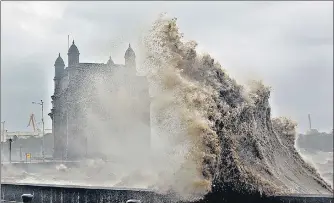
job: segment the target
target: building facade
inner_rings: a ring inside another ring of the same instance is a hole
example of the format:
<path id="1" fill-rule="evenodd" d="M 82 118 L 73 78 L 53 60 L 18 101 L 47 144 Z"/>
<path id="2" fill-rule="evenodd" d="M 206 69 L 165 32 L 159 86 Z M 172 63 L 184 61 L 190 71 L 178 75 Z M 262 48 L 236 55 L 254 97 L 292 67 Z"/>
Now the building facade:
<path id="1" fill-rule="evenodd" d="M 125 53 L 125 64 L 115 64 L 111 58 L 105 63 L 80 63 L 79 51 L 73 40 L 73 42 L 68 51 L 68 63 L 67 68 L 60 54 L 55 62 L 54 93 L 51 97 L 52 99 L 52 108 L 49 114 L 52 120 L 52 132 L 54 139 L 54 159 L 78 159 L 89 156 L 101 156 L 116 155 L 118 150 L 126 150 L 148 148 L 150 144 L 150 102 L 147 78 L 143 76 L 138 76 L 136 69 L 136 55 L 130 45 Z M 134 147 L 133 143 L 138 144 Z"/>

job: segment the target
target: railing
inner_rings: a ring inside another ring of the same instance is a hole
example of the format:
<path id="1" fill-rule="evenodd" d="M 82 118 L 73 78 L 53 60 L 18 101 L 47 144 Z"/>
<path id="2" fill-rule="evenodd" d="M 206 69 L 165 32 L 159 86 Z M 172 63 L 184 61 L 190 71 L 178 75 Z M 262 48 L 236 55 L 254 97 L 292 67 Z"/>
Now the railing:
<path id="1" fill-rule="evenodd" d="M 5 142 L 8 138 L 11 138 L 15 136 L 20 137 L 33 137 L 42 136 L 42 131 L 30 132 L 14 131 L 12 132 L 5 132 L 3 136 L 1 136 L 1 142 Z M 45 129 L 44 133 L 47 134 L 48 134 L 52 133 L 52 129 Z"/>

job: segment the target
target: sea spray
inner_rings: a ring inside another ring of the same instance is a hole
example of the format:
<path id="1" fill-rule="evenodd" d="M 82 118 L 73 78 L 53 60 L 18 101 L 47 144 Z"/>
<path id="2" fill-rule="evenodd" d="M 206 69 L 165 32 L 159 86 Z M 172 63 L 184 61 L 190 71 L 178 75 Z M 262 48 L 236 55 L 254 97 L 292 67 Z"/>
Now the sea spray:
<path id="1" fill-rule="evenodd" d="M 176 139 L 183 138 L 185 148 L 180 169 L 175 172 L 175 178 L 179 180 L 170 185 L 171 189 L 183 199 L 192 200 L 201 198 L 207 193 L 214 191 L 230 190 L 234 192 L 250 194 L 261 193 L 268 195 L 273 194 L 296 193 L 330 193 L 332 189 L 326 182 L 322 180 L 317 172 L 301 159 L 294 147 L 295 123 L 285 118 L 271 119 L 271 111 L 268 100 L 270 95 L 270 88 L 259 81 L 254 81 L 246 87 L 237 84 L 235 80 L 231 79 L 217 62 L 208 55 L 200 55 L 196 53 L 196 42 L 186 42 L 177 27 L 176 20 L 163 16 L 155 22 L 151 30 L 144 41 L 146 58 L 144 65 L 153 92 L 153 103 L 160 103 L 159 109 L 153 109 L 158 112 L 160 120 L 167 120 L 168 111 L 177 112 L 178 121 L 181 125 Z M 160 132 L 168 130 L 169 125 L 164 124 Z M 171 137 L 176 135 L 163 134 Z M 180 153 L 173 155 L 180 157 Z"/>
<path id="2" fill-rule="evenodd" d="M 173 140 L 175 148 L 180 145 L 181 149 L 168 154 L 172 157 L 180 159 L 180 164 L 174 173 L 172 178 L 174 179 L 170 186 L 172 191 L 183 200 L 195 200 L 201 198 L 211 190 L 214 173 L 214 168 L 218 166 L 219 144 L 217 135 L 211 128 L 213 123 L 209 121 L 208 117 L 213 115 L 214 111 L 209 112 L 215 103 L 214 98 L 215 93 L 212 88 L 205 88 L 205 84 L 198 81 L 188 79 L 184 77 L 183 72 L 186 65 L 197 65 L 196 55 L 186 52 L 193 50 L 196 44 L 192 43 L 183 44 L 180 42 L 181 36 L 177 29 L 175 20 L 157 22 L 153 27 L 151 35 L 148 35 L 144 42 L 146 46 L 146 53 L 147 58 L 144 62 L 149 81 L 154 90 L 151 91 L 153 99 L 152 104 L 154 113 L 158 116 L 156 125 L 160 127 L 159 136 L 168 136 L 169 140 Z M 176 121 L 178 126 L 169 124 Z M 175 119 L 173 122 L 172 117 Z"/>
<path id="3" fill-rule="evenodd" d="M 257 81 L 245 86 L 238 85 L 215 60 L 207 54 L 196 53 L 196 42 L 184 40 L 176 24 L 176 19 L 161 17 L 155 23 L 143 41 L 144 49 L 139 51 L 145 58 L 144 63 L 139 66 L 146 71 L 150 88 L 152 117 L 152 136 L 158 137 L 162 142 L 161 147 L 155 151 L 143 147 L 144 139 L 137 139 L 146 134 L 145 129 L 134 132 L 130 128 L 140 126 L 147 127 L 140 122 L 134 110 L 130 108 L 131 93 L 109 91 L 108 87 L 118 83 L 119 87 L 132 84 L 128 81 L 122 81 L 122 74 L 116 72 L 124 69 L 114 70 L 113 79 L 106 87 L 99 79 L 108 80 L 107 75 L 96 73 L 90 80 L 82 79 L 85 83 L 77 83 L 78 89 L 82 91 L 80 98 L 85 99 L 91 91 L 87 90 L 95 88 L 94 92 L 99 92 L 99 108 L 94 112 L 86 103 L 82 103 L 81 110 L 85 111 L 82 115 L 87 121 L 84 125 L 86 132 L 92 131 L 92 148 L 99 153 L 100 159 L 93 157 L 93 161 L 81 162 L 78 167 L 68 167 L 66 171 L 49 170 L 40 172 L 38 176 L 32 173 L 14 177 L 10 181 L 41 182 L 47 180 L 56 184 L 74 184 L 85 185 L 153 188 L 161 192 L 171 192 L 178 200 L 195 201 L 215 192 L 222 197 L 229 191 L 239 194 L 318 193 L 329 193 L 333 191 L 313 168 L 304 162 L 294 148 L 295 123 L 285 118 L 271 118 L 271 110 L 269 104 L 270 88 Z M 110 124 L 130 129 L 128 132 L 118 132 Z M 11 174 L 12 170 L 6 169 L 3 175 L 20 175 L 21 171 Z M 101 120 L 102 115 L 113 120 Z M 80 143 L 77 148 L 83 148 Z"/>

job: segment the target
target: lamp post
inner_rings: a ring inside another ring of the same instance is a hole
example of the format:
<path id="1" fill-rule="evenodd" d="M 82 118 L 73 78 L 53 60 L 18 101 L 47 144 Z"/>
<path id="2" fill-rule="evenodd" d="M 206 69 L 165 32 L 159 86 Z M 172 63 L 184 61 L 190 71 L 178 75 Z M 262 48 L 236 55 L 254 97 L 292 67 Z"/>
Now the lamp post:
<path id="1" fill-rule="evenodd" d="M 12 145 L 13 139 L 11 138 L 8 139 L 9 147 L 9 162 L 12 163 L 12 157 L 11 159 L 12 152 L 11 154 L 12 150 Z"/>
<path id="2" fill-rule="evenodd" d="M 5 142 L 6 141 L 5 134 L 5 121 L 3 121 L 1 122 L 2 126 L 1 137 L 1 142 L 0 140 L 1 144 L 0 142 L 1 146 L 1 156 L 0 161 L 2 164 L 2 159 L 3 149 L 3 145 L 2 147 L 4 141 Z"/>
<path id="3" fill-rule="evenodd" d="M 20 162 L 22 162 L 22 145 L 20 145 Z"/>
<path id="4" fill-rule="evenodd" d="M 2 126 L 1 139 L 1 141 L 3 141 L 5 140 L 5 121 L 3 121 L 1 122 Z"/>
<path id="5" fill-rule="evenodd" d="M 1 152 L 0 157 L 0 173 L 1 175 L 2 167 L 2 161 L 3 147 L 3 143 L 5 135 L 4 132 L 5 134 L 5 128 L 4 130 L 5 125 L 5 121 L 3 121 L 1 122 L 2 126 L 2 130 L 1 134 L 0 147 L 1 148 L 0 151 Z M 1 185 L 1 176 L 0 179 L 0 200 L 2 200 Z"/>
<path id="6" fill-rule="evenodd" d="M 41 121 L 42 119 L 42 145 L 41 147 L 43 162 L 45 158 L 44 153 L 44 133 L 45 129 L 44 124 L 44 104 L 43 100 L 40 100 L 40 103 L 34 102 L 31 103 L 36 104 L 37 104 L 41 106 L 42 116 Z"/>

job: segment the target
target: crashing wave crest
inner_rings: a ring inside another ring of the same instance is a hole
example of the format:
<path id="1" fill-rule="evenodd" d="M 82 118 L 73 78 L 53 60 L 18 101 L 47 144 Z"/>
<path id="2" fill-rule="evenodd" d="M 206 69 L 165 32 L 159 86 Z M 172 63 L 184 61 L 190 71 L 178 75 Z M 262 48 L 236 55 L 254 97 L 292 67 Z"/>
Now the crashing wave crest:
<path id="1" fill-rule="evenodd" d="M 35 166 L 38 173 L 28 173 L 22 169 L 3 166 L 3 171 L 9 181 L 34 183 L 41 182 L 51 182 L 59 184 L 75 183 L 81 185 L 132 187 L 143 187 L 157 189 L 161 192 L 167 191 L 175 195 L 177 200 L 194 201 L 201 199 L 207 194 L 220 193 L 223 189 L 238 193 L 256 194 L 313 193 L 331 193 L 332 189 L 320 176 L 317 172 L 304 161 L 294 147 L 296 123 L 284 118 L 271 118 L 271 111 L 269 103 L 270 88 L 257 81 L 253 81 L 247 86 L 238 85 L 215 60 L 207 54 L 200 54 L 196 52 L 197 43 L 193 41 L 185 41 L 176 24 L 176 20 L 163 16 L 154 23 L 152 28 L 143 40 L 144 50 L 139 51 L 145 55 L 145 62 L 140 66 L 147 75 L 152 99 L 151 107 L 152 135 L 162 138 L 164 148 L 158 152 L 144 149 L 135 143 L 141 141 L 129 136 L 130 143 L 125 139 L 117 140 L 120 136 L 116 133 L 112 133 L 108 122 L 99 122 L 99 116 L 87 111 L 89 128 L 99 129 L 100 142 L 91 144 L 113 162 L 97 160 L 82 162 L 77 166 L 57 166 L 52 169 Z M 104 89 L 110 85 L 98 82 L 106 77 L 106 75 L 97 74 L 96 80 L 91 79 L 86 86 L 81 87 L 83 96 L 87 96 L 87 88 L 95 85 L 101 93 L 100 102 L 105 111 L 115 116 L 115 120 L 120 120 L 119 115 L 123 116 L 119 123 L 128 128 L 128 117 L 124 115 L 132 95 L 112 95 Z M 146 135 L 147 131 L 132 133 L 128 136 Z M 115 78 L 121 80 L 121 75 L 114 74 Z M 128 110 L 128 115 L 134 116 L 132 111 Z M 128 82 L 120 81 L 121 86 Z"/>
<path id="2" fill-rule="evenodd" d="M 255 81 L 244 87 L 238 84 L 228 76 L 225 70 L 207 54 L 199 55 L 196 51 L 197 44 L 193 41 L 185 42 L 182 35 L 179 31 L 175 20 L 162 15 L 154 24 L 151 30 L 144 40 L 146 59 L 144 65 L 151 86 L 152 104 L 157 116 L 157 124 L 162 132 L 173 130 L 173 133 L 164 133 L 168 138 L 180 141 L 187 150 L 182 151 L 183 162 L 173 175 L 175 181 L 170 184 L 170 189 L 182 199 L 189 200 L 199 199 L 209 192 L 228 187 L 234 191 L 246 193 L 260 192 L 265 194 L 304 193 L 329 193 L 333 190 L 319 175 L 313 168 L 306 164 L 294 148 L 295 132 L 296 124 L 288 119 L 284 118 L 277 118 L 271 119 L 271 111 L 269 103 L 270 89 L 260 82 Z M 180 124 L 175 132 L 175 125 L 169 125 L 173 117 Z M 174 152 L 179 156 L 181 152 Z"/>

